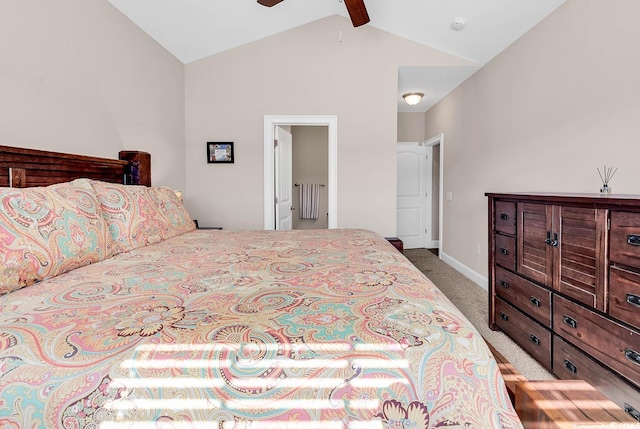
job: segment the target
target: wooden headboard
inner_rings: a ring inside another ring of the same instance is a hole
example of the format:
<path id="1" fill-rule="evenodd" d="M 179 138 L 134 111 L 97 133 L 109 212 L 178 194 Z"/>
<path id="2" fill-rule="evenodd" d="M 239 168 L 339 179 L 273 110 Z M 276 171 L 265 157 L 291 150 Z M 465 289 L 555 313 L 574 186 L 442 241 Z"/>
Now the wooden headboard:
<path id="1" fill-rule="evenodd" d="M 120 159 L 112 159 L 73 154 L 4 146 L 0 146 L 0 187 L 22 187 L 45 186 L 81 178 L 87 178 L 115 183 L 151 185 L 150 170 L 150 156 L 147 152 L 131 151 L 122 151 L 119 155 Z"/>

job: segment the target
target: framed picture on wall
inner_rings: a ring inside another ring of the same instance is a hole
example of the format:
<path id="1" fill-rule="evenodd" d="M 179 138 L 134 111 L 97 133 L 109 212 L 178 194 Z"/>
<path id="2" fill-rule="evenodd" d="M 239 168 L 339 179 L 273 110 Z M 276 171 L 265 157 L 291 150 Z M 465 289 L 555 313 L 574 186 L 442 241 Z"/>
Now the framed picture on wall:
<path id="1" fill-rule="evenodd" d="M 234 163 L 234 142 L 207 142 L 207 163 Z"/>

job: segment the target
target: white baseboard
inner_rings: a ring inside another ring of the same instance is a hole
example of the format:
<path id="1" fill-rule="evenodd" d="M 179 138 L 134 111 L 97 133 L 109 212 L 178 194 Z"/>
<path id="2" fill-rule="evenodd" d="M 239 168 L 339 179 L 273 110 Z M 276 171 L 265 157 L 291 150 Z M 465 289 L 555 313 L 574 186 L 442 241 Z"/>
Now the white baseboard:
<path id="1" fill-rule="evenodd" d="M 484 289 L 488 291 L 488 278 L 471 269 L 454 258 L 444 252 L 440 252 L 440 259 L 458 271 L 466 277 Z"/>
<path id="2" fill-rule="evenodd" d="M 430 249 L 438 249 L 439 247 L 439 241 L 437 240 L 430 240 L 432 241 L 427 241 L 423 244 L 420 244 L 414 247 L 408 246 L 407 247 L 407 243 L 403 241 L 404 247 L 404 249 L 423 249 L 421 248 Z M 398 238 L 402 239 L 402 236 Z"/>
<path id="3" fill-rule="evenodd" d="M 426 246 L 426 248 L 431 249 L 438 249 L 439 247 L 439 240 L 430 240 L 432 241 L 427 241 Z"/>

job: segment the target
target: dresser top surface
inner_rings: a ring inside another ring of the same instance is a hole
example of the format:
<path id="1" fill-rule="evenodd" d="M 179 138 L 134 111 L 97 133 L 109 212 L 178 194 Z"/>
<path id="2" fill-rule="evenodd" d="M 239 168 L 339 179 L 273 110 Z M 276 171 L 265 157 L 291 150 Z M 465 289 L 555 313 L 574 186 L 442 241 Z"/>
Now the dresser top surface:
<path id="1" fill-rule="evenodd" d="M 596 206 L 605 206 L 636 207 L 640 208 L 640 195 L 628 194 L 611 194 L 589 193 L 564 193 L 534 192 L 502 193 L 488 192 L 484 195 L 492 199 L 513 200 L 525 200 L 535 202 L 574 204 Z"/>

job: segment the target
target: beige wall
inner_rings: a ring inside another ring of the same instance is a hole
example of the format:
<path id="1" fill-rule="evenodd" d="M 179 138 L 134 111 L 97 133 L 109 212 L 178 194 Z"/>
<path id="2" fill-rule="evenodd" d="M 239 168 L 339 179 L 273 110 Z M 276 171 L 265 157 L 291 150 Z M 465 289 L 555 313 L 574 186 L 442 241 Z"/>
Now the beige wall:
<path id="1" fill-rule="evenodd" d="M 264 115 L 338 115 L 338 145 L 338 226 L 367 228 L 387 236 L 394 236 L 396 228 L 396 174 L 395 149 L 397 137 L 397 75 L 399 65 L 473 65 L 466 61 L 370 27 L 353 28 L 346 17 L 332 16 L 298 28 L 186 65 L 186 152 L 188 205 L 193 215 L 207 223 L 220 225 L 228 229 L 262 229 L 264 224 L 263 205 L 263 139 Z M 234 165 L 206 165 L 204 144 L 208 141 L 234 141 L 236 160 Z M 342 28 L 342 44 L 337 38 Z"/>
<path id="2" fill-rule="evenodd" d="M 318 219 L 299 219 L 300 211 L 299 187 L 294 186 L 292 192 L 294 209 L 293 216 L 293 229 L 324 229 L 328 228 L 328 179 L 328 126 L 293 126 L 292 131 L 293 151 L 292 149 L 293 166 L 292 170 L 293 184 L 314 183 L 322 185 L 319 190 L 318 211 Z"/>
<path id="3" fill-rule="evenodd" d="M 152 154 L 152 177 L 154 184 L 184 189 L 186 181 L 184 158 L 184 66 L 105 0 L 0 1 L 0 144 L 115 158 L 122 149 L 143 150 Z"/>
<path id="4" fill-rule="evenodd" d="M 444 252 L 484 276 L 487 272 L 487 203 L 484 192 L 528 191 L 597 192 L 601 184 L 596 168 L 606 165 L 620 168 L 611 183 L 614 192 L 640 194 L 640 170 L 636 167 L 640 154 L 640 56 L 638 50 L 640 26 L 626 24 L 629 17 L 640 15 L 640 2 L 633 0 L 568 0 L 567 2 L 473 76 L 426 114 L 425 134 L 428 138 L 444 132 L 444 192 L 452 192 L 453 201 L 444 201 Z M 476 242 L 482 245 L 481 256 L 475 253 Z"/>
<path id="5" fill-rule="evenodd" d="M 425 133 L 425 114 L 422 112 L 399 112 L 397 115 L 397 142 L 422 142 L 426 140 Z"/>

